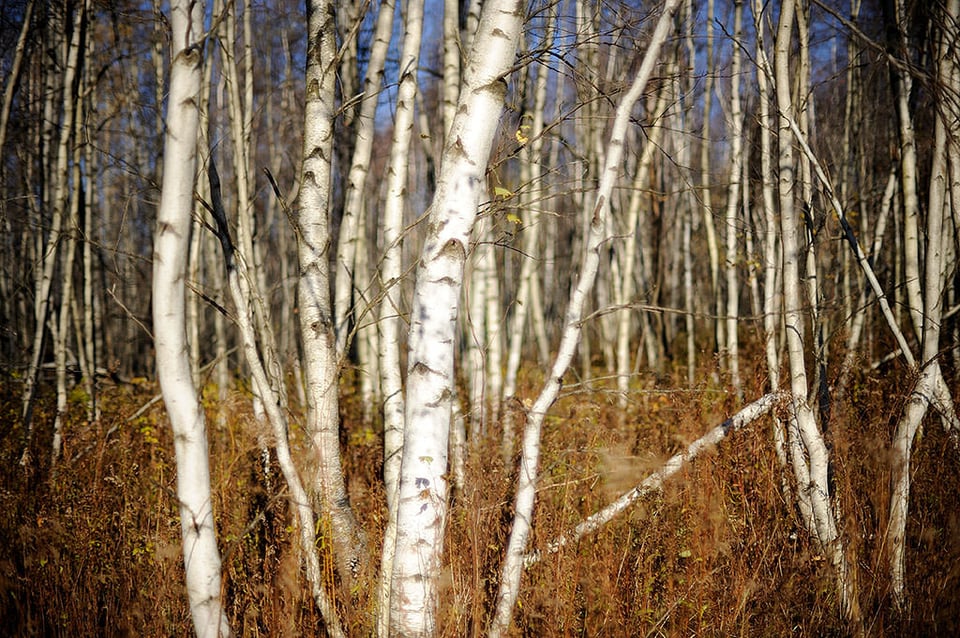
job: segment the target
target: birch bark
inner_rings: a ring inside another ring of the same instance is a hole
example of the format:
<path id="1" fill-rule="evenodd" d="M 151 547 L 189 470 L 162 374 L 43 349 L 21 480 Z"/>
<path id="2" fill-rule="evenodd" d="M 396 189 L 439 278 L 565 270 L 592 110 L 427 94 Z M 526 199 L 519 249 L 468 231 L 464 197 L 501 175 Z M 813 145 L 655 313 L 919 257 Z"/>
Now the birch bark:
<path id="1" fill-rule="evenodd" d="M 221 591 L 221 563 L 215 533 L 205 419 L 192 379 L 186 341 L 184 276 L 191 229 L 199 115 L 198 110 L 203 44 L 199 39 L 203 26 L 204 8 L 202 3 L 189 0 L 174 0 L 171 4 L 172 51 L 164 155 L 164 167 L 154 246 L 153 286 L 153 321 L 158 377 L 173 431 L 177 466 L 177 498 L 179 503 L 187 592 L 197 637 L 230 636 L 230 629 L 223 607 Z"/>
<path id="2" fill-rule="evenodd" d="M 33 403 L 35 398 L 37 378 L 44 350 L 46 326 L 50 312 L 53 281 L 69 202 L 68 177 L 70 170 L 70 144 L 74 138 L 76 98 L 73 87 L 77 75 L 82 31 L 81 27 L 86 11 L 76 10 L 70 41 L 64 42 L 63 61 L 65 66 L 60 92 L 63 108 L 62 123 L 52 175 L 48 176 L 44 201 L 49 203 L 52 213 L 49 234 L 46 243 L 38 252 L 42 257 L 42 265 L 38 270 L 34 308 L 34 330 L 31 360 L 26 376 L 22 401 L 22 413 L 24 432 L 24 447 L 21 464 L 26 465 L 30 459 L 29 447 L 33 429 Z M 45 107 L 45 121 L 48 127 L 57 126 L 52 112 L 56 91 L 50 90 Z M 44 148 L 51 149 L 53 130 L 44 128 Z M 69 300 L 61 299 L 62 307 L 69 309 Z M 48 81 L 54 81 L 54 70 L 50 68 Z M 38 242 L 42 242 L 42 233 L 38 233 Z"/>
<path id="3" fill-rule="evenodd" d="M 489 0 L 484 5 L 465 75 L 456 115 L 445 148 L 435 196 L 430 209 L 426 237 L 419 264 L 410 326 L 404 439 L 397 518 L 397 534 L 390 608 L 390 634 L 400 636 L 430 636 L 436 633 L 436 610 L 448 495 L 447 462 L 451 407 L 454 396 L 454 343 L 466 256 L 485 176 L 485 170 L 505 96 L 507 76 L 514 63 L 525 6 L 517 0 Z"/>
<path id="4" fill-rule="evenodd" d="M 394 557 L 398 525 L 398 496 L 400 488 L 401 463 L 405 439 L 404 406 L 400 351 L 403 310 L 401 295 L 403 226 L 410 151 L 413 138 L 415 105 L 418 88 L 419 57 L 424 19 L 424 4 L 422 0 L 407 0 L 400 64 L 400 76 L 390 158 L 387 174 L 386 194 L 381 222 L 382 240 L 384 251 L 380 266 L 380 275 L 383 298 L 379 307 L 380 382 L 383 396 L 384 456 L 383 476 L 388 510 L 388 521 L 384 536 L 379 588 L 379 606 L 378 629 L 381 636 L 389 634 Z"/>
<path id="5" fill-rule="evenodd" d="M 365 539 L 350 505 L 341 464 L 339 442 L 339 371 L 329 287 L 329 214 L 333 133 L 336 59 L 335 20 L 332 3 L 328 0 L 310 0 L 307 7 L 308 25 L 305 120 L 301 176 L 298 255 L 300 267 L 298 286 L 299 311 L 306 389 L 306 429 L 310 438 L 315 469 L 308 482 L 314 498 L 321 506 L 322 516 L 329 517 L 330 531 L 342 577 L 350 578 L 363 562 Z"/>
<path id="6" fill-rule="evenodd" d="M 544 126 L 544 116 L 550 74 L 548 65 L 539 65 L 534 85 L 530 124 L 522 120 L 519 133 L 529 141 L 521 148 L 521 182 L 530 184 L 530 189 L 523 189 L 520 194 L 521 207 L 524 216 L 521 220 L 522 246 L 523 261 L 520 268 L 519 281 L 513 313 L 509 323 L 509 339 L 503 389 L 503 422 L 502 455 L 506 465 L 512 462 L 516 445 L 515 424 L 515 410 L 510 407 L 517 390 L 517 377 L 520 366 L 525 328 L 536 291 L 539 235 L 543 224 L 540 210 L 544 204 L 546 191 L 542 178 L 542 161 Z M 549 50 L 555 39 L 556 9 L 552 7 L 546 14 L 543 37 L 544 51 Z"/>
<path id="7" fill-rule="evenodd" d="M 943 238 L 944 218 L 947 211 L 947 128 L 960 114 L 955 102 L 943 99 L 936 110 L 934 145 L 929 186 L 924 273 L 921 372 L 895 431 L 893 442 L 894 457 L 889 528 L 891 581 L 895 605 L 903 607 L 906 601 L 906 528 L 911 486 L 910 468 L 912 447 L 924 416 L 935 395 L 947 391 L 938 389 L 942 382 L 942 374 L 938 358 L 945 277 L 943 258 Z M 946 25 L 956 25 L 960 15 L 960 0 L 949 0 L 941 10 L 938 33 L 938 45 L 935 53 L 937 81 L 942 86 L 957 90 L 953 59 L 956 49 L 956 30 Z M 946 399 L 952 409 L 952 400 L 948 395 Z M 949 421 L 944 417 L 945 426 Z"/>
<path id="8" fill-rule="evenodd" d="M 375 115 L 382 84 L 387 52 L 390 42 L 395 12 L 395 0 L 384 0 L 379 6 L 374 34 L 363 84 L 360 106 L 355 123 L 355 141 L 353 155 L 347 178 L 344 208 L 337 248 L 337 258 L 335 288 L 335 299 L 337 351 L 341 358 L 346 355 L 351 314 L 357 322 L 356 311 L 363 294 L 362 279 L 366 274 L 366 269 L 359 268 L 360 250 L 366 248 L 363 239 L 366 231 L 365 216 L 365 190 L 375 136 Z"/>
<path id="9" fill-rule="evenodd" d="M 649 228 L 641 222 L 641 209 L 645 204 L 650 187 L 651 169 L 655 151 L 659 148 L 665 125 L 662 120 L 664 116 L 672 89 L 671 82 L 666 82 L 660 87 L 652 115 L 649 136 L 638 161 L 632 185 L 632 192 L 625 223 L 620 232 L 627 237 L 623 251 L 621 280 L 616 292 L 616 304 L 619 308 L 616 337 L 616 364 L 619 407 L 623 410 L 627 407 L 632 355 L 630 347 L 631 320 L 635 312 L 629 305 L 633 300 L 634 291 L 633 284 L 635 267 L 638 257 L 637 234 L 649 234 Z M 644 334 L 644 342 L 655 340 L 653 334 Z M 676 65 L 672 64 L 666 75 L 673 75 L 676 71 Z M 646 284 L 649 280 L 645 273 L 641 273 L 641 282 Z M 653 359 L 648 363 L 652 367 L 657 365 Z"/>
<path id="10" fill-rule="evenodd" d="M 743 0 L 734 0 L 734 24 L 732 62 L 731 66 L 730 129 L 731 144 L 730 157 L 730 176 L 726 207 L 726 224 L 725 261 L 726 293 L 727 297 L 725 326 L 728 369 L 731 376 L 731 381 L 739 404 L 743 399 L 743 389 L 740 375 L 738 325 L 739 317 L 739 288 L 737 264 L 738 230 L 744 226 L 739 215 L 741 200 L 741 175 L 744 163 L 743 136 L 743 116 L 741 104 L 741 53 L 743 10 Z"/>
<path id="11" fill-rule="evenodd" d="M 832 509 L 829 481 L 829 453 L 809 402 L 804 343 L 806 333 L 802 311 L 804 303 L 800 279 L 800 263 L 804 252 L 799 239 L 799 221 L 794 204 L 796 179 L 792 132 L 790 125 L 794 112 L 790 90 L 789 61 L 796 6 L 794 0 L 785 0 L 782 5 L 776 32 L 774 67 L 777 103 L 779 114 L 778 132 L 779 144 L 779 184 L 780 234 L 782 247 L 783 309 L 790 377 L 791 413 L 788 430 L 788 446 L 799 492 L 802 516 L 809 531 L 818 541 L 834 568 L 843 615 L 857 627 L 861 621 L 852 577 Z"/>
<path id="12" fill-rule="evenodd" d="M 235 307 L 243 352 L 251 373 L 253 391 L 259 405 L 263 406 L 264 420 L 271 426 L 277 459 L 290 495 L 290 503 L 297 527 L 306 575 L 316 604 L 329 634 L 339 638 L 344 636 L 333 601 L 324 589 L 317 544 L 317 527 L 309 497 L 292 458 L 289 445 L 289 430 L 283 398 L 279 396 L 281 386 L 277 379 L 269 379 L 271 372 L 264 364 L 262 353 L 258 350 L 253 308 L 259 295 L 251 280 L 244 254 L 236 252 L 231 240 L 226 214 L 221 197 L 220 180 L 212 158 L 209 164 L 209 186 L 213 213 L 217 226 L 217 234 L 222 246 L 229 291 Z"/>

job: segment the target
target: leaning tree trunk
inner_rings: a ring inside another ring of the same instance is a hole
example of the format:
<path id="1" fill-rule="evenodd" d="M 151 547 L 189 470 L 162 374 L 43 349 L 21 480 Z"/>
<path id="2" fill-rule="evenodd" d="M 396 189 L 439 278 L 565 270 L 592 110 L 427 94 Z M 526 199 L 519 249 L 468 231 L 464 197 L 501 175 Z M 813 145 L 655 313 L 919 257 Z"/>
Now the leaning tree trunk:
<path id="1" fill-rule="evenodd" d="M 155 238 L 153 284 L 153 321 L 158 377 L 173 430 L 177 465 L 177 499 L 179 504 L 188 598 L 197 636 L 212 638 L 231 634 L 223 608 L 221 592 L 221 563 L 215 535 L 205 421 L 203 411 L 192 380 L 186 340 L 184 279 L 192 219 L 197 137 L 199 122 L 198 108 L 203 52 L 201 33 L 204 11 L 202 3 L 188 0 L 173 0 L 171 8 L 172 50 L 163 175 Z"/>
<path id="2" fill-rule="evenodd" d="M 565 374 L 575 354 L 582 330 L 582 313 L 600 265 L 600 248 L 606 237 L 609 201 L 619 174 L 630 117 L 635 103 L 643 93 L 659 55 L 659 50 L 672 28 L 674 15 L 681 0 L 667 0 L 643 59 L 632 84 L 617 108 L 604 165 L 590 222 L 582 270 L 574 288 L 564 322 L 564 329 L 555 359 L 545 386 L 528 412 L 524 431 L 513 522 L 502 567 L 495 614 L 489 629 L 489 637 L 497 638 L 509 630 L 519 591 L 520 580 L 528 539 L 531 533 L 540 451 L 542 425 L 547 411 L 557 397 Z"/>

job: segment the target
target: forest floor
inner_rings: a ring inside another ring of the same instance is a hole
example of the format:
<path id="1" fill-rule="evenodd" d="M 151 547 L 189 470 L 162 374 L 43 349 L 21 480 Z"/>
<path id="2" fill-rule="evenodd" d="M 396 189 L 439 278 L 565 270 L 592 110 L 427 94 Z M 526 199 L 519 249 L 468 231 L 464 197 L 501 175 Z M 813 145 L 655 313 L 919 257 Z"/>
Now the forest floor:
<path id="1" fill-rule="evenodd" d="M 728 437 L 714 452 L 700 457 L 667 482 L 665 490 L 634 505 L 599 532 L 546 557 L 524 573 L 513 636 L 848 636 L 840 617 L 831 570 L 783 497 L 768 417 Z M 96 424 L 86 423 L 83 392 L 73 390 L 62 458 L 53 474 L 48 459 L 55 402 L 48 389 L 38 400 L 30 466 L 21 467 L 20 381 L 4 372 L 0 398 L 0 628 L 17 636 L 187 636 L 191 630 L 183 585 L 172 438 L 161 401 L 134 417 L 159 391 L 151 381 L 105 386 L 100 398 L 104 417 Z M 928 417 L 914 453 L 914 480 L 907 540 L 908 608 L 902 615 L 892 611 L 883 540 L 889 502 L 890 438 L 910 385 L 900 369 L 856 379 L 847 399 L 832 404 L 829 417 L 821 416 L 833 457 L 833 486 L 870 636 L 960 636 L 960 457 L 935 417 Z M 618 409 L 612 382 L 569 383 L 547 417 L 532 546 L 538 549 L 645 478 L 666 459 L 738 410 L 733 394 L 716 382 L 689 388 L 679 374 L 638 377 L 626 411 Z M 264 479 L 248 390 L 234 388 L 227 404 L 216 404 L 214 386 L 204 390 L 228 615 L 238 636 L 324 636 L 298 567 L 299 559 L 279 471 Z M 516 469 L 503 465 L 495 426 L 471 451 L 465 489 L 454 497 L 449 519 L 440 618 L 442 636 L 481 636 L 491 615 L 505 540 L 509 530 Z M 350 382 L 342 386 L 344 461 L 353 504 L 377 556 L 384 522 L 379 431 L 359 417 L 362 408 Z M 375 610 L 369 585 L 338 591 L 342 615 L 349 636 L 372 636 Z M 759 375 L 744 388 L 747 403 L 762 395 L 763 378 Z M 328 581 L 334 580 L 329 544 L 322 541 Z M 522 397 L 534 396 L 536 380 L 528 377 Z M 295 408 L 293 437 L 300 436 Z"/>

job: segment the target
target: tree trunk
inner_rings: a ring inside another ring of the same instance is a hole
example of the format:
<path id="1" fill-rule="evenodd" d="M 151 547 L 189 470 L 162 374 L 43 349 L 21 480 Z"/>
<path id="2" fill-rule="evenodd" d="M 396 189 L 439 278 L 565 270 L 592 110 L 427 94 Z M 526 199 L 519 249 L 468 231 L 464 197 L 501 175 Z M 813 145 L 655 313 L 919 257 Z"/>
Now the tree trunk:
<path id="1" fill-rule="evenodd" d="M 960 116 L 960 108 L 944 99 L 936 111 L 934 145 L 929 188 L 924 273 L 921 372 L 894 434 L 893 447 L 894 455 L 889 528 L 891 581 L 895 604 L 902 608 L 906 601 L 906 529 L 911 483 L 910 468 L 912 446 L 933 396 L 943 393 L 937 386 L 943 383 L 939 360 L 940 327 L 945 281 L 943 257 L 943 231 L 947 200 L 947 124 Z M 956 25 L 960 15 L 960 0 L 949 0 L 940 15 L 935 63 L 936 77 L 941 86 L 956 90 L 958 86 L 952 55 L 956 52 L 956 30 L 947 25 Z M 947 400 L 952 409 L 952 400 L 947 396 Z"/>
<path id="2" fill-rule="evenodd" d="M 823 549 L 835 570 L 842 613 L 856 628 L 861 622 L 853 580 L 833 513 L 829 482 L 829 453 L 809 402 L 804 346 L 805 329 L 802 312 L 804 301 L 801 290 L 800 261 L 804 252 L 799 239 L 799 222 L 794 205 L 795 169 L 791 123 L 793 108 L 790 91 L 789 60 L 796 6 L 793 0 L 785 0 L 782 5 L 777 28 L 774 64 L 777 101 L 780 114 L 778 127 L 779 147 L 779 180 L 780 234 L 782 247 L 783 305 L 790 375 L 791 409 L 788 446 L 795 475 L 804 523 Z"/>
<path id="3" fill-rule="evenodd" d="M 170 82 L 162 186 L 155 238 L 153 286 L 153 320 L 158 376 L 174 435 L 177 469 L 177 497 L 180 512 L 187 591 L 197 637 L 230 636 L 230 628 L 222 605 L 220 557 L 215 536 L 205 418 L 191 376 L 185 330 L 185 292 L 184 279 L 192 218 L 197 136 L 199 121 L 198 105 L 203 54 L 202 43 L 198 42 L 203 24 L 203 3 L 174 0 L 171 7 L 172 44 Z"/>
<path id="4" fill-rule="evenodd" d="M 436 633 L 437 587 L 441 569 L 443 539 L 448 507 L 447 464 L 451 406 L 455 396 L 454 377 L 454 349 L 456 325 L 467 251 L 485 177 L 485 169 L 506 92 L 505 77 L 513 65 L 524 15 L 523 6 L 516 0 L 488 0 L 472 47 L 456 118 L 451 128 L 428 221 L 427 233 L 419 265 L 410 325 L 405 427 L 397 521 L 397 534 L 390 608 L 390 634 L 398 636 L 430 636 Z"/>
<path id="5" fill-rule="evenodd" d="M 339 442 L 339 371 L 329 287 L 329 213 L 333 132 L 336 60 L 335 29 L 332 3 L 328 0 L 311 0 L 308 4 L 308 52 L 306 74 L 306 101 L 298 226 L 300 277 L 298 284 L 299 313 L 306 388 L 306 430 L 310 439 L 313 471 L 308 484 L 318 508 L 328 520 L 331 538 L 342 577 L 349 580 L 364 562 L 365 538 L 350 505 L 341 465 Z"/>
<path id="6" fill-rule="evenodd" d="M 739 319 L 738 244 L 737 237 L 739 229 L 746 227 L 746 219 L 740 214 L 742 172 L 744 163 L 743 136 L 743 116 L 740 97 L 741 75 L 741 53 L 743 0 L 734 0 L 734 24 L 731 80 L 730 115 L 731 125 L 730 175 L 726 207 L 726 230 L 725 259 L 726 293 L 725 343 L 727 351 L 727 366 L 738 403 L 743 402 L 743 389 L 740 375 L 738 325 Z"/>
<path id="7" fill-rule="evenodd" d="M 597 274 L 600 262 L 600 246 L 606 239 L 606 216 L 609 210 L 609 199 L 619 175 L 628 125 L 633 107 L 644 91 L 659 55 L 659 50 L 672 28 L 673 16 L 681 0 L 667 0 L 633 82 L 617 108 L 590 227 L 584 262 L 565 317 L 564 329 L 556 358 L 545 386 L 528 413 L 523 439 L 513 522 L 502 567 L 495 615 L 489 628 L 489 637 L 496 638 L 509 630 L 518 594 L 523 561 L 531 529 L 540 451 L 541 428 L 547 411 L 556 399 L 562 384 L 562 379 L 572 360 L 582 331 L 581 319 L 586 300 Z"/>
<path id="8" fill-rule="evenodd" d="M 365 286 L 366 268 L 361 269 L 357 261 L 366 261 L 366 255 L 360 255 L 360 251 L 365 249 L 364 239 L 366 231 L 365 190 L 375 138 L 375 114 L 382 86 L 385 63 L 391 36 L 395 11 L 395 0 L 384 0 L 379 7 L 373 40 L 364 78 L 362 99 L 355 123 L 355 141 L 353 155 L 347 178 L 343 213 L 337 247 L 335 298 L 337 349 L 339 356 L 344 357 L 347 350 L 351 316 L 354 322 L 358 322 Z"/>
<path id="9" fill-rule="evenodd" d="M 405 439 L 404 402 L 400 353 L 403 318 L 402 287 L 402 244 L 411 146 L 413 138 L 415 103 L 418 89 L 419 54 L 424 20 L 424 6 L 422 0 L 407 0 L 404 21 L 404 32 L 400 64 L 400 76 L 389 165 L 387 171 L 386 193 L 381 222 L 382 238 L 384 249 L 380 267 L 380 277 L 383 296 L 379 306 L 379 331 L 381 387 L 383 395 L 384 443 L 384 482 L 388 511 L 388 520 L 384 541 L 380 575 L 378 628 L 380 636 L 390 632 L 391 586 L 398 520 L 397 516 L 401 474 L 401 463 Z"/>
<path id="10" fill-rule="evenodd" d="M 29 448 L 33 427 L 33 403 L 35 398 L 37 378 L 44 351 L 46 324 L 50 313 L 52 288 L 69 197 L 70 145 L 74 140 L 76 97 L 73 86 L 77 76 L 81 44 L 82 26 L 86 10 L 76 10 L 71 38 L 65 49 L 63 80 L 60 90 L 63 110 L 56 155 L 55 164 L 51 164 L 52 173 L 45 184 L 44 202 L 48 204 L 52 210 L 49 235 L 46 244 L 37 254 L 42 254 L 42 264 L 37 276 L 34 312 L 34 332 L 31 361 L 26 375 L 22 403 L 22 413 L 24 432 L 24 447 L 21 465 L 27 465 L 30 460 Z M 51 127 L 57 125 L 52 113 L 56 91 L 49 91 L 45 108 L 45 121 Z M 45 139 L 43 146 L 50 152 L 52 145 L 52 130 L 45 129 L 43 134 Z M 69 309 L 69 300 L 61 299 L 61 305 Z M 38 241 L 42 241 L 42 233 L 38 233 Z M 46 72 L 52 76 L 52 69 Z"/>

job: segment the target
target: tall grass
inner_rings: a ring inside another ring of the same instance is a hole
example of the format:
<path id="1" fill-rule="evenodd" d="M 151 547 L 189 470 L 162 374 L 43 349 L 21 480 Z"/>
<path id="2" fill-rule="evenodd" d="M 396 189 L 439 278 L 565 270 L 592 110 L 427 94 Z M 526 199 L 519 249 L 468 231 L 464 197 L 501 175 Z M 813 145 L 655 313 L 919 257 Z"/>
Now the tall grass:
<path id="1" fill-rule="evenodd" d="M 714 453 L 697 459 L 660 494 L 645 499 L 595 535 L 547 556 L 524 575 L 514 628 L 516 636 L 845 636 L 829 566 L 800 527 L 780 488 L 780 472 L 770 442 L 769 422 L 763 420 L 730 437 Z M 47 460 L 54 397 L 40 396 L 31 467 L 20 467 L 19 382 L 6 375 L 0 388 L 0 628 L 16 636 L 186 636 L 191 630 L 183 584 L 170 432 L 160 403 L 132 421 L 128 419 L 158 390 L 150 383 L 104 387 L 102 423 L 86 425 L 81 396 L 75 396 L 66 430 L 63 459 L 54 475 Z M 960 635 L 960 460 L 933 416 L 916 448 L 908 539 L 909 608 L 901 615 L 891 610 L 883 544 L 889 494 L 889 439 L 907 389 L 896 370 L 884 375 L 858 378 L 844 402 L 834 404 L 825 425 L 834 460 L 833 484 L 871 636 Z M 626 413 L 603 381 L 570 387 L 547 417 L 533 545 L 539 548 L 645 477 L 657 464 L 736 410 L 733 395 L 718 385 L 688 389 L 680 377 L 638 378 Z M 236 388 L 225 406 L 206 399 L 227 611 L 239 636 L 324 636 L 322 625 L 304 585 L 287 501 L 278 472 L 263 474 L 248 392 Z M 515 469 L 499 462 L 499 442 L 494 435 L 470 452 L 467 487 L 455 495 L 449 520 L 440 619 L 442 636 L 483 636 L 496 594 L 499 566 L 510 522 Z M 384 524 L 378 425 L 365 423 L 351 383 L 343 386 L 343 445 L 351 498 L 377 552 Z M 337 587 L 345 626 L 351 636 L 372 636 L 375 612 L 370 584 L 346 591 L 335 580 L 328 542 L 320 538 L 329 581 Z M 216 429 L 216 411 L 226 411 L 226 428 Z M 365 574 L 361 582 L 374 583 L 376 574 Z M 292 437 L 299 446 L 295 413 Z"/>

